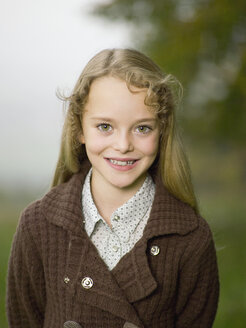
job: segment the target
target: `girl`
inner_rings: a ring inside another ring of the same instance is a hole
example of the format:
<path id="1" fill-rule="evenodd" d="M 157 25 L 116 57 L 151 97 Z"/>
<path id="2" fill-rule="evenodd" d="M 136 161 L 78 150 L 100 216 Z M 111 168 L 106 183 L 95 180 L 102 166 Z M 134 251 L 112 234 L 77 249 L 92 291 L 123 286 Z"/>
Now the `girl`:
<path id="1" fill-rule="evenodd" d="M 124 49 L 103 50 L 90 60 L 80 76 L 72 94 L 67 100 L 69 104 L 63 131 L 61 149 L 52 188 L 44 198 L 33 203 L 23 213 L 13 243 L 9 265 L 8 279 L 7 310 L 10 328 L 59 328 L 63 327 L 112 328 L 124 327 L 157 328 L 211 327 L 216 313 L 219 289 L 217 265 L 213 239 L 208 225 L 199 215 L 190 177 L 189 170 L 176 129 L 175 116 L 175 105 L 171 84 L 173 80 L 169 75 L 165 75 L 148 57 L 134 50 Z"/>

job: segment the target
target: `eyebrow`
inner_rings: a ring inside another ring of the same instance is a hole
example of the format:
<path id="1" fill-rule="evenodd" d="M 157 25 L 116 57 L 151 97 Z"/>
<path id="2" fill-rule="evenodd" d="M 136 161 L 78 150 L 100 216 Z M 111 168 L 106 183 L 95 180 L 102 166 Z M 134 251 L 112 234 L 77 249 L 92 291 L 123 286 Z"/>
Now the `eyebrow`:
<path id="1" fill-rule="evenodd" d="M 102 121 L 113 122 L 115 121 L 111 118 L 103 117 L 92 117 L 89 119 L 93 120 Z M 134 123 L 136 124 L 137 122 L 137 124 L 143 122 L 155 122 L 157 121 L 156 118 L 145 118 L 138 120 Z"/>

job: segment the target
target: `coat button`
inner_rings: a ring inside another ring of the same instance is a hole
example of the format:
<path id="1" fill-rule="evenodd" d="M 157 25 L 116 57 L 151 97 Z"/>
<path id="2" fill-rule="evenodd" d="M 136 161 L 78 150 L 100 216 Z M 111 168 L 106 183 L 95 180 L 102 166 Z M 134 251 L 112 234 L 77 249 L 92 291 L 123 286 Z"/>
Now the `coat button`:
<path id="1" fill-rule="evenodd" d="M 114 252 L 117 252 L 119 248 L 117 245 L 114 245 L 112 248 Z"/>
<path id="2" fill-rule="evenodd" d="M 69 277 L 65 277 L 64 279 L 64 283 L 68 284 L 70 281 Z"/>
<path id="3" fill-rule="evenodd" d="M 116 214 L 115 216 L 114 214 L 113 220 L 117 222 L 120 220 L 120 216 Z"/>
<path id="4" fill-rule="evenodd" d="M 160 250 L 161 249 L 157 246 L 152 246 L 150 250 L 151 255 L 155 256 L 159 254 Z"/>
<path id="5" fill-rule="evenodd" d="M 84 277 L 81 282 L 82 287 L 86 289 L 88 289 L 92 288 L 93 284 L 93 280 L 89 277 Z"/>

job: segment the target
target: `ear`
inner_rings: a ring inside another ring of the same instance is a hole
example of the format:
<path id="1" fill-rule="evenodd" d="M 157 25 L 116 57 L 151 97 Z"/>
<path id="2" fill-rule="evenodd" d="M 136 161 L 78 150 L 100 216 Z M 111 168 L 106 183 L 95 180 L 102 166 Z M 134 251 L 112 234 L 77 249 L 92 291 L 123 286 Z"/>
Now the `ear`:
<path id="1" fill-rule="evenodd" d="M 81 144 L 85 144 L 85 140 L 82 130 L 78 137 L 78 139 Z"/>

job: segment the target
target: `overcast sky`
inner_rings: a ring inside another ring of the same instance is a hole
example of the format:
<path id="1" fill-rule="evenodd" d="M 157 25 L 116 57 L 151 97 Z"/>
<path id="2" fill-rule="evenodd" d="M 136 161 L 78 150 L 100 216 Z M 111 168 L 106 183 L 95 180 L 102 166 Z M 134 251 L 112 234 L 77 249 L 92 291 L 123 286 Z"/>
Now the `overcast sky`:
<path id="1" fill-rule="evenodd" d="M 135 46 L 130 43 L 127 26 L 106 22 L 101 19 L 93 17 L 88 13 L 90 6 L 101 1 L 91 0 L 2 0 L 0 14 L 0 122 L 0 188 L 7 186 L 29 186 L 33 185 L 42 189 L 49 185 L 55 166 L 58 154 L 63 120 L 62 103 L 55 96 L 57 88 L 67 91 L 71 91 L 84 66 L 93 55 L 104 48 Z"/>

